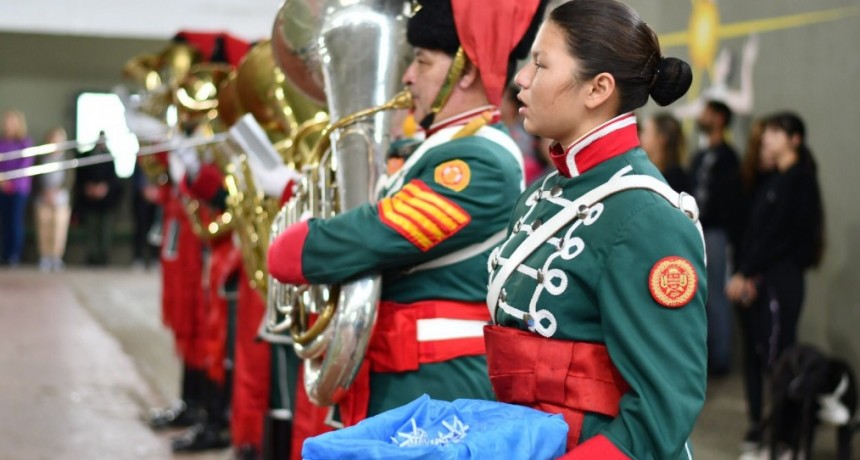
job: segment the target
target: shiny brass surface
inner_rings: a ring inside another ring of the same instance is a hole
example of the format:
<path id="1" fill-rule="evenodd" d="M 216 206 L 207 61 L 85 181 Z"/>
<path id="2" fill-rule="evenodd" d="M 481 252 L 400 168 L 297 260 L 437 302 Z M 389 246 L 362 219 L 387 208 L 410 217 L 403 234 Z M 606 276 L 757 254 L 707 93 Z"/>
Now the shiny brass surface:
<path id="1" fill-rule="evenodd" d="M 153 54 L 142 54 L 129 59 L 125 64 L 122 71 L 123 76 L 133 81 L 139 85 L 146 91 L 154 91 L 162 85 L 161 77 L 158 70 L 160 63 L 159 57 Z"/>
<path id="2" fill-rule="evenodd" d="M 311 154 L 314 147 L 321 138 L 322 133 L 329 125 L 329 116 L 324 112 L 318 112 L 313 118 L 302 123 L 293 137 L 274 144 L 274 148 L 280 153 L 285 164 L 295 170 L 300 170 L 306 165 L 311 164 Z"/>
<path id="3" fill-rule="evenodd" d="M 179 83 L 190 71 L 193 65 L 201 61 L 201 54 L 196 48 L 186 43 L 174 42 L 165 47 L 159 55 L 159 71 L 162 83 L 166 85 L 170 88 L 175 88 Z"/>
<path id="4" fill-rule="evenodd" d="M 318 105 L 323 107 L 326 102 L 326 95 L 323 88 L 323 78 L 318 54 L 316 51 L 318 32 L 325 10 L 325 0 L 284 0 L 276 16 L 272 32 L 272 48 L 275 61 L 287 80 L 287 84 Z"/>
<path id="5" fill-rule="evenodd" d="M 283 73 L 273 59 L 271 43 L 268 39 L 256 44 L 248 53 L 240 64 L 237 73 L 236 89 L 241 105 L 248 112 L 253 114 L 257 122 L 267 131 L 274 142 L 294 136 L 300 123 L 311 118 L 324 107 L 290 88 Z"/>
<path id="6" fill-rule="evenodd" d="M 229 212 L 223 212 L 219 214 L 213 219 L 209 219 L 207 223 L 203 218 L 201 211 L 202 210 L 200 202 L 195 199 L 186 199 L 184 202 L 184 208 L 194 234 L 203 241 L 209 241 L 218 239 L 230 233 L 235 227 L 235 221 Z"/>
<path id="7" fill-rule="evenodd" d="M 268 274 L 266 270 L 266 253 L 268 249 L 270 225 L 278 209 L 277 201 L 266 197 L 257 188 L 245 153 L 233 141 L 229 140 L 215 148 L 216 163 L 224 164 L 225 184 L 228 195 L 227 205 L 235 223 L 233 227 L 238 237 L 245 272 L 251 286 L 265 298 L 267 294 Z"/>
<path id="8" fill-rule="evenodd" d="M 231 65 L 212 63 L 195 64 L 189 71 L 178 83 L 175 93 L 176 101 L 182 121 L 198 123 L 204 121 L 213 122 L 219 115 L 219 90 L 229 78 L 233 71 Z"/>
<path id="9" fill-rule="evenodd" d="M 242 106 L 238 96 L 236 74 L 235 70 L 229 74 L 225 80 L 221 82 L 221 86 L 218 90 L 218 116 L 222 121 L 224 125 L 229 127 L 235 124 L 244 113 L 246 113 Z"/>
<path id="10" fill-rule="evenodd" d="M 325 127 L 322 132 L 320 141 L 316 144 L 309 159 L 309 164 L 314 165 L 318 165 L 322 160 L 324 154 L 331 147 L 331 134 L 336 130 L 341 129 L 365 119 L 379 112 L 391 110 L 408 109 L 412 107 L 413 103 L 411 93 L 407 90 L 403 90 L 397 94 L 383 105 L 359 111 L 348 115 Z"/>

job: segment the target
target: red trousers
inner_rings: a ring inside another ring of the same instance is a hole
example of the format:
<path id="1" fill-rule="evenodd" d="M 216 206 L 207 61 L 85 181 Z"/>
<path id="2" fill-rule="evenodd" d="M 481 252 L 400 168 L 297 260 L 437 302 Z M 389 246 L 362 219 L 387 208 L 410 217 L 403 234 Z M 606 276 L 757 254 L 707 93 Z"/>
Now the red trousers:
<path id="1" fill-rule="evenodd" d="M 225 376 L 225 365 L 227 347 L 229 320 L 229 307 L 224 288 L 227 281 L 241 266 L 240 261 L 241 256 L 238 249 L 233 244 L 231 238 L 223 238 L 212 243 L 212 248 L 209 260 L 207 293 L 209 306 L 206 316 L 205 327 L 205 361 L 207 374 L 210 379 L 220 384 L 224 384 Z"/>
<path id="2" fill-rule="evenodd" d="M 234 446 L 249 444 L 262 448 L 264 419 L 269 407 L 271 360 L 269 343 L 257 340 L 257 332 L 265 311 L 264 301 L 256 291 L 250 286 L 243 267 L 240 272 L 236 335 L 231 414 L 231 435 Z"/>
<path id="3" fill-rule="evenodd" d="M 161 253 L 162 283 L 162 312 L 164 324 L 174 332 L 177 352 L 186 365 L 195 369 L 203 369 L 205 365 L 205 348 L 203 330 L 207 308 L 202 286 L 202 243 L 193 232 L 178 198 L 169 195 L 164 205 L 164 237 Z"/>

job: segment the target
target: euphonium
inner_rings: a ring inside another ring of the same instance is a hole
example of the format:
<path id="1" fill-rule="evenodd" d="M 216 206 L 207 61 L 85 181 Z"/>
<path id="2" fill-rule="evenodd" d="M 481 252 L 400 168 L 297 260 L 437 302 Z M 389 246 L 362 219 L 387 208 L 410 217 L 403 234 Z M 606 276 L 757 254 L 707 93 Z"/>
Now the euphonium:
<path id="1" fill-rule="evenodd" d="M 191 46 L 181 43 L 171 43 L 158 54 L 142 54 L 129 59 L 124 65 L 122 70 L 123 76 L 134 82 L 140 91 L 137 95 L 139 102 L 133 107 L 126 107 L 126 110 L 137 110 L 155 119 L 162 125 L 161 129 L 167 130 L 174 128 L 174 123 L 169 113 L 176 107 L 176 91 L 180 84 L 188 75 L 193 65 L 200 60 L 200 53 Z M 155 183 L 164 184 L 167 180 L 167 167 L 152 156 L 141 156 L 140 163 L 150 180 Z M 152 132 L 134 132 L 141 140 L 146 139 L 151 140 Z M 171 133 L 159 131 L 158 136 L 170 137 Z"/>
<path id="2" fill-rule="evenodd" d="M 141 111 L 169 125 L 167 118 L 170 108 L 175 105 L 175 90 L 179 84 L 189 73 L 193 65 L 200 61 L 200 55 L 198 51 L 189 45 L 181 43 L 171 43 L 157 55 L 145 54 L 137 56 L 127 61 L 123 68 L 123 74 L 128 78 L 137 82 L 142 89 L 140 107 Z"/>
<path id="3" fill-rule="evenodd" d="M 281 155 L 281 162 L 292 167 L 301 167 L 302 142 L 294 142 L 296 134 L 306 127 L 306 121 L 319 119 L 320 106 L 289 86 L 285 77 L 274 61 L 270 42 L 266 40 L 255 45 L 239 65 L 235 83 L 236 98 L 242 108 L 251 114 Z M 266 252 L 268 248 L 270 227 L 278 206 L 277 199 L 266 197 L 257 185 L 247 157 L 255 152 L 246 152 L 238 142 L 230 141 L 220 147 L 223 154 L 231 159 L 227 167 L 226 183 L 229 196 L 228 203 L 236 221 L 245 270 L 251 285 L 265 298 L 267 294 Z"/>
<path id="4" fill-rule="evenodd" d="M 215 131 L 223 131 L 228 125 L 221 120 L 219 116 L 220 103 L 219 90 L 223 84 L 229 80 L 233 71 L 231 65 L 212 63 L 195 64 L 190 70 L 178 83 L 175 93 L 175 97 L 179 110 L 180 120 L 186 123 L 190 122 L 195 124 L 206 123 L 211 124 Z"/>
<path id="5" fill-rule="evenodd" d="M 326 127 L 305 170 L 306 174 L 293 199 L 284 206 L 273 224 L 273 234 L 309 215 L 325 218 L 375 200 L 376 184 L 383 171 L 385 154 L 389 141 L 391 110 L 411 107 L 409 93 L 394 95 L 406 61 L 404 0 L 328 0 L 318 40 L 329 110 L 332 120 L 338 120 Z M 286 286 L 270 281 L 270 301 L 287 319 L 280 323 L 269 323 L 269 329 L 275 331 L 290 330 L 297 354 L 304 359 L 304 384 L 311 401 L 322 406 L 335 404 L 343 397 L 362 362 L 375 320 L 381 287 L 379 276 L 375 275 L 335 286 Z M 319 314 L 316 322 L 309 327 L 308 314 Z"/>
<path id="6" fill-rule="evenodd" d="M 244 109 L 253 114 L 257 121 L 275 142 L 295 135 L 300 123 L 313 117 L 320 110 L 321 105 L 289 87 L 285 76 L 275 62 L 270 40 L 264 40 L 257 43 L 247 54 L 240 65 L 237 76 L 237 93 Z"/>
<path id="7" fill-rule="evenodd" d="M 222 82 L 218 89 L 218 115 L 225 126 L 229 127 L 234 125 L 245 112 L 239 100 L 237 89 L 236 73 L 234 71 Z"/>
<path id="8" fill-rule="evenodd" d="M 224 131 L 225 125 L 220 114 L 220 103 L 219 90 L 233 75 L 232 67 L 225 64 L 203 63 L 192 66 L 185 76 L 178 82 L 174 97 L 177 103 L 179 119 L 186 125 L 195 124 L 195 132 L 211 135 Z M 207 210 L 195 199 L 184 197 L 183 204 L 193 230 L 197 237 L 206 240 L 216 239 L 228 233 L 233 229 L 235 222 L 229 211 L 218 214 L 217 217 L 211 218 L 212 210 Z M 205 161 L 206 153 L 210 151 L 210 146 L 205 145 L 195 148 L 201 162 Z"/>

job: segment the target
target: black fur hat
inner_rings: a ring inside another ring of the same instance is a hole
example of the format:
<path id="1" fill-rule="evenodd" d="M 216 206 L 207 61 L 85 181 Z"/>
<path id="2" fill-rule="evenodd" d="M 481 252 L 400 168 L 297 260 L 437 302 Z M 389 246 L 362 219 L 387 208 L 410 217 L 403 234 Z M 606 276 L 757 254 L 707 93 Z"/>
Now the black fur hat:
<path id="1" fill-rule="evenodd" d="M 407 30 L 407 40 L 412 46 L 435 50 L 440 50 L 450 55 L 454 55 L 460 46 L 460 41 L 458 37 L 454 20 L 451 0 L 420 0 L 421 9 L 408 21 Z"/>
<path id="2" fill-rule="evenodd" d="M 407 39 L 412 46 L 442 51 L 453 56 L 462 45 L 470 60 L 479 68 L 491 102 L 498 103 L 505 84 L 511 78 L 516 67 L 516 61 L 525 58 L 528 54 L 544 15 L 548 0 L 419 0 L 421 7 L 409 21 L 407 27 Z"/>

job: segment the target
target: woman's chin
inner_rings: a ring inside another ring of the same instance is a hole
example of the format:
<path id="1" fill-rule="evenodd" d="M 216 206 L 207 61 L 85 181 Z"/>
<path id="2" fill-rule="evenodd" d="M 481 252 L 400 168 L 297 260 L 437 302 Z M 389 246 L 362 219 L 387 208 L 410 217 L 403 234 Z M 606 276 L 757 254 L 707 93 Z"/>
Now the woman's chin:
<path id="1" fill-rule="evenodd" d="M 538 127 L 527 118 L 523 118 L 523 127 L 526 132 L 531 135 L 536 136 L 540 136 Z"/>

